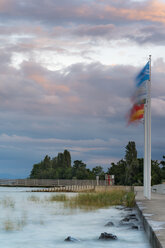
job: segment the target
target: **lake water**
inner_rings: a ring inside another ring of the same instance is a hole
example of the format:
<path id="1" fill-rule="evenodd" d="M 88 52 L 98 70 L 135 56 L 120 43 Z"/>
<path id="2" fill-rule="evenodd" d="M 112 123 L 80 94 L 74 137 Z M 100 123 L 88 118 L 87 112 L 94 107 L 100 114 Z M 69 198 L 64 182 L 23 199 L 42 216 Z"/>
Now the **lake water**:
<path id="1" fill-rule="evenodd" d="M 1 247 L 4 248 L 83 248 L 93 247 L 98 248 L 122 248 L 149 248 L 150 246 L 144 232 L 143 228 L 136 230 L 132 229 L 127 225 L 119 225 L 119 221 L 132 212 L 118 209 L 114 207 L 111 207 L 94 211 L 85 211 L 78 209 L 72 209 L 64 207 L 62 202 L 49 202 L 44 200 L 54 194 L 61 194 L 59 193 L 39 193 L 25 192 L 32 189 L 24 188 L 12 188 L 0 187 L 0 233 Z M 112 233 L 118 237 L 118 240 L 110 241 L 97 240 L 102 232 Z M 71 236 L 81 241 L 75 243 L 63 241 L 69 236 Z M 113 221 L 114 226 L 110 227 L 103 226 L 109 221 Z M 72 195 L 74 194 L 67 193 L 67 195 Z M 137 225 L 141 226 L 140 221 Z"/>

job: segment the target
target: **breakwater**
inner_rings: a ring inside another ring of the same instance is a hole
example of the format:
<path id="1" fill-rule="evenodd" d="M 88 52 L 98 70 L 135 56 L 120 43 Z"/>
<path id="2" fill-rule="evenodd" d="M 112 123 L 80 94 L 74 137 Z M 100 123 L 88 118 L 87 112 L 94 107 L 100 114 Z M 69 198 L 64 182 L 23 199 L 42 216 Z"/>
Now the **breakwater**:
<path id="1" fill-rule="evenodd" d="M 102 186 L 108 185 L 110 183 L 106 180 L 84 180 L 72 179 L 68 180 L 64 179 L 9 179 L 0 179 L 0 186 L 15 187 L 56 187 L 71 186 L 75 185 L 80 186 Z M 113 185 L 113 183 L 110 184 Z"/>
<path id="2" fill-rule="evenodd" d="M 105 186 L 97 185 L 68 185 L 64 186 L 59 186 L 46 188 L 30 190 L 33 192 L 87 192 L 85 191 L 103 192 L 117 190 L 123 190 L 128 192 L 132 190 L 132 187 L 130 186 L 113 186 L 109 185 Z"/>
<path id="3" fill-rule="evenodd" d="M 153 248 L 165 248 L 165 207 L 164 209 L 165 203 L 165 195 L 157 193 L 152 192 L 151 196 L 151 200 L 146 199 L 143 195 L 143 187 L 135 187 L 136 199 L 136 204 L 137 208 L 142 220 L 146 234 Z"/>

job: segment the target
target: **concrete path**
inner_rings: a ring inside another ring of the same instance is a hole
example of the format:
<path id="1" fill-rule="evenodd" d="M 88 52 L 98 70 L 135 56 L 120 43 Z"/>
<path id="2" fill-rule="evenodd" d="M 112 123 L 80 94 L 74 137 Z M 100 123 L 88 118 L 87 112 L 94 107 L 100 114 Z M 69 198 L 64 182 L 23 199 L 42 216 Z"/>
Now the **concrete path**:
<path id="1" fill-rule="evenodd" d="M 144 198 L 143 193 L 143 187 L 135 187 L 136 199 L 137 207 L 138 207 L 143 219 L 144 227 L 146 231 L 148 237 L 153 247 L 158 248 L 165 248 L 165 194 L 159 194 L 163 192 L 158 192 L 158 191 L 151 194 L 151 200 Z"/>

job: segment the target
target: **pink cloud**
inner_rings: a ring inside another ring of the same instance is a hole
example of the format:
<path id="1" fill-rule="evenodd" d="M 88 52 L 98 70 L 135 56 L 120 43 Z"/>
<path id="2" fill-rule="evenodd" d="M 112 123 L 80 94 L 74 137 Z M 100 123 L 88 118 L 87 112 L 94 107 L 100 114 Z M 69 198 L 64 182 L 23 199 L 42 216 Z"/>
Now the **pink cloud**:
<path id="1" fill-rule="evenodd" d="M 77 97 L 79 96 L 70 96 L 67 98 L 69 102 L 75 104 L 75 103 L 79 103 L 80 102 L 80 98 Z"/>
<path id="2" fill-rule="evenodd" d="M 118 18 L 122 18 L 130 20 L 134 20 L 140 21 L 145 20 L 149 21 L 165 23 L 165 3 L 162 2 L 158 0 L 150 0 L 143 4 L 136 5 L 135 7 L 130 8 L 120 7 L 122 8 L 117 8 L 110 5 L 106 5 L 104 8 L 105 13 L 107 18 L 108 15 L 112 15 L 114 17 Z"/>
<path id="3" fill-rule="evenodd" d="M 12 4 L 13 6 L 14 2 L 13 0 L 0 0 L 0 12 L 2 12 L 7 11 L 12 9 Z"/>
<path id="4" fill-rule="evenodd" d="M 38 74 L 32 74 L 30 75 L 29 76 L 30 80 L 31 79 L 40 85 L 49 92 L 52 93 L 69 93 L 70 91 L 69 87 L 63 84 L 56 84 L 47 79 L 44 75 Z"/>

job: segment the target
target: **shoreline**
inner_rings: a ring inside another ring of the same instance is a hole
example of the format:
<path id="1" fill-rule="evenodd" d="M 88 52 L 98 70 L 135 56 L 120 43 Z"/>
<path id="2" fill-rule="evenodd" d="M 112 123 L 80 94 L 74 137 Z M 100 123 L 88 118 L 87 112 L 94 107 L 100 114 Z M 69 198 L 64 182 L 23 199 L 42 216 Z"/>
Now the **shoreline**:
<path id="1" fill-rule="evenodd" d="M 143 222 L 144 229 L 146 233 L 148 239 L 150 243 L 153 248 L 165 248 L 165 207 L 164 209 L 165 203 L 165 195 L 152 192 L 151 196 L 151 200 L 146 199 L 143 195 L 143 187 L 135 187 L 136 199 L 135 197 L 136 202 L 136 206 L 140 216 Z"/>

